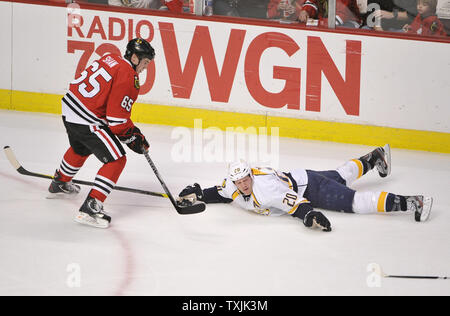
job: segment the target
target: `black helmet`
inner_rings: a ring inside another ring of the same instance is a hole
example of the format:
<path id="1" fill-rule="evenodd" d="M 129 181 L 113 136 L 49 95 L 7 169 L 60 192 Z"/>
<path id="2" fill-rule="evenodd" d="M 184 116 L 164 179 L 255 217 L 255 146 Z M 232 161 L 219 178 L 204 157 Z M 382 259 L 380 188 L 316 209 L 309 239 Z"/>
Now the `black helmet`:
<path id="1" fill-rule="evenodd" d="M 143 58 L 147 58 L 151 60 L 153 60 L 155 56 L 155 51 L 151 45 L 145 40 L 140 38 L 136 38 L 132 40 L 127 44 L 126 51 L 124 57 L 131 62 L 131 55 L 136 54 L 140 61 Z"/>

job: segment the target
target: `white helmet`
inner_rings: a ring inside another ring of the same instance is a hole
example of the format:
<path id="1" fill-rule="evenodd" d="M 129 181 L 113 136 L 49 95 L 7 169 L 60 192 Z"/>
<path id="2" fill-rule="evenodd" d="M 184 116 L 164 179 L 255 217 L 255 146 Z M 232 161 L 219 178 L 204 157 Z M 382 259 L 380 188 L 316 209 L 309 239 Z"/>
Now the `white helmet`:
<path id="1" fill-rule="evenodd" d="M 228 173 L 228 177 L 232 182 L 237 181 L 249 175 L 251 175 L 251 168 L 249 164 L 244 160 L 240 160 L 229 164 Z"/>

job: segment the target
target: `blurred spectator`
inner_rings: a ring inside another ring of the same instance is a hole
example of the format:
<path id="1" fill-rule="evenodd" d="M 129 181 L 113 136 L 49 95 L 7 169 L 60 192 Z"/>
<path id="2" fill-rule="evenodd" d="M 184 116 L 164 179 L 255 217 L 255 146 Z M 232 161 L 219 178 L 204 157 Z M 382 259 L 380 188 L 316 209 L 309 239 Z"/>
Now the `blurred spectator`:
<path id="1" fill-rule="evenodd" d="M 358 6 L 356 0 L 336 0 L 336 26 L 351 28 L 359 28 L 362 22 Z M 328 0 L 306 0 L 301 7 L 298 18 L 299 22 L 306 23 L 309 18 L 318 19 L 320 20 L 320 25 L 327 26 L 328 10 Z"/>
<path id="2" fill-rule="evenodd" d="M 375 4 L 375 11 L 368 11 L 365 21 L 366 27 L 364 28 L 372 28 L 377 30 L 392 31 L 402 31 L 402 29 L 405 24 L 409 24 L 413 21 L 417 14 L 416 0 L 368 0 L 368 6 Z M 380 22 L 378 26 L 375 22 L 378 18 Z"/>
<path id="3" fill-rule="evenodd" d="M 159 9 L 161 7 L 161 3 L 160 0 L 108 0 L 109 5 L 119 6 L 135 8 L 155 9 Z"/>
<path id="4" fill-rule="evenodd" d="M 417 8 L 418 14 L 412 23 L 404 25 L 403 30 L 408 33 L 418 34 L 426 36 L 447 36 L 442 23 L 438 18 L 436 14 L 437 0 L 417 0 Z"/>
<path id="5" fill-rule="evenodd" d="M 179 13 L 183 13 L 184 1 L 182 0 L 162 0 L 161 3 L 166 6 L 169 10 L 169 11 Z"/>
<path id="6" fill-rule="evenodd" d="M 263 19 L 267 19 L 267 10 L 268 4 L 270 0 L 215 0 L 213 6 L 214 10 L 213 11 L 215 15 L 235 16 L 240 17 L 246 17 Z"/>
<path id="7" fill-rule="evenodd" d="M 183 13 L 183 0 L 108 0 L 108 4 L 110 5 L 128 7 L 134 8 L 157 9 L 163 9 L 164 6 L 168 8 L 171 12 Z"/>
<path id="8" fill-rule="evenodd" d="M 298 19 L 298 16 L 302 6 L 306 0 L 270 0 L 267 10 L 267 17 L 270 19 L 284 19 L 293 21 Z"/>

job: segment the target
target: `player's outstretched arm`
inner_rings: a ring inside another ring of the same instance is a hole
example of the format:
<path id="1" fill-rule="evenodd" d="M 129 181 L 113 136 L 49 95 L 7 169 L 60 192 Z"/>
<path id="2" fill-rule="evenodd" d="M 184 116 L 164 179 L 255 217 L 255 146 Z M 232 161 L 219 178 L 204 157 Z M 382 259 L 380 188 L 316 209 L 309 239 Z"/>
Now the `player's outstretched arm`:
<path id="1" fill-rule="evenodd" d="M 314 211 L 312 206 L 308 203 L 300 203 L 296 211 L 291 215 L 298 218 L 302 220 L 305 226 L 311 228 L 318 227 L 324 231 L 329 232 L 331 231 L 331 224 L 327 218 L 320 212 Z"/>
<path id="2" fill-rule="evenodd" d="M 202 189 L 198 183 L 194 183 L 193 185 L 189 185 L 184 189 L 180 192 L 179 196 L 183 201 L 183 199 L 188 200 L 194 203 L 196 201 L 201 201 L 208 204 L 213 203 L 230 203 L 234 200 L 226 198 L 219 194 L 218 188 L 215 186 L 210 188 Z"/>

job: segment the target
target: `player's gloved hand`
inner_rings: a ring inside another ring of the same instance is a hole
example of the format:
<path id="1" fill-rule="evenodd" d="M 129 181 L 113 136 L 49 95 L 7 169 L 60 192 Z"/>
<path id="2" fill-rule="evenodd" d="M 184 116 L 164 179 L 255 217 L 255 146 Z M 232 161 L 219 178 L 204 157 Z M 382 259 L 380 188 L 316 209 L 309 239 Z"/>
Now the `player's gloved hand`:
<path id="1" fill-rule="evenodd" d="M 180 199 L 187 199 L 191 200 L 192 203 L 195 203 L 195 201 L 200 200 L 200 202 L 203 198 L 203 191 L 198 183 L 194 183 L 193 185 L 189 185 L 181 191 L 179 195 Z"/>
<path id="2" fill-rule="evenodd" d="M 332 230 L 331 225 L 329 221 L 321 212 L 313 211 L 309 211 L 305 216 L 303 221 L 305 226 L 307 227 L 311 227 L 315 226 L 320 228 L 324 231 L 329 232 Z"/>
<path id="3" fill-rule="evenodd" d="M 140 129 L 135 126 L 126 131 L 123 135 L 118 136 L 119 140 L 127 145 L 130 149 L 139 154 L 143 154 L 148 151 L 149 145 L 145 137 L 141 132 Z"/>

